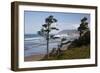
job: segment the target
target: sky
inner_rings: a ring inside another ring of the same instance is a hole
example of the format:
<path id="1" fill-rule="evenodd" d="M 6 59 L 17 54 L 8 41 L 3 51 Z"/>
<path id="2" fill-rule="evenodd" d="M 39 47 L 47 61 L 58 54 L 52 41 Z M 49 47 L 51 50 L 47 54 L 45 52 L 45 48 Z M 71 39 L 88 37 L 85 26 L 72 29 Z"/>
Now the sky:
<path id="1" fill-rule="evenodd" d="M 24 33 L 27 34 L 36 34 L 38 30 L 39 31 L 40 30 L 43 24 L 45 24 L 45 20 L 48 16 L 53 15 L 55 19 L 59 20 L 57 22 L 57 23 L 51 25 L 54 26 L 56 25 L 57 28 L 59 28 L 59 31 L 53 31 L 53 33 L 56 33 L 62 30 L 77 29 L 79 26 L 81 22 L 81 20 L 83 17 L 87 17 L 88 20 L 87 21 L 90 25 L 90 14 L 78 13 L 69 13 L 65 12 L 67 13 L 61 12 L 46 12 L 32 11 L 24 11 L 24 25 L 25 29 L 24 27 Z"/>

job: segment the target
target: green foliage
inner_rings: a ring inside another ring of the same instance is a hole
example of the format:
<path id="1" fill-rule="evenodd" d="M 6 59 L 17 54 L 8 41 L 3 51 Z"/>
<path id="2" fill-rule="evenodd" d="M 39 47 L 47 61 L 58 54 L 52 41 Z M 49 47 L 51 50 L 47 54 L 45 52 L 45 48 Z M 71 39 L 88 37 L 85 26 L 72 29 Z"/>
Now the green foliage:
<path id="1" fill-rule="evenodd" d="M 72 42 L 69 46 L 68 49 L 70 49 L 74 47 L 77 47 L 85 45 L 89 45 L 90 43 L 90 31 L 88 27 L 88 23 L 87 21 L 86 23 L 87 19 L 85 16 L 81 21 L 81 23 L 79 27 L 78 26 L 78 31 L 80 31 L 80 35 L 79 39 L 76 39 L 73 41 Z"/>
<path id="2" fill-rule="evenodd" d="M 51 27 L 52 23 L 56 23 L 57 21 L 57 19 L 53 18 L 55 17 L 51 15 L 49 16 L 45 19 L 45 24 L 42 25 L 42 28 L 39 32 L 38 30 L 38 34 L 46 38 L 47 42 L 47 58 L 49 58 L 49 39 L 53 37 L 53 35 L 48 34 L 53 30 L 59 30 L 59 29 L 55 27 Z"/>
<path id="3" fill-rule="evenodd" d="M 54 18 L 53 17 L 51 14 L 49 17 L 45 19 L 45 21 L 47 24 L 51 24 L 56 22 L 58 21 Z"/>
<path id="4" fill-rule="evenodd" d="M 77 40 L 76 38 L 75 40 L 71 42 L 72 41 L 68 41 L 67 43 L 64 43 L 64 45 L 68 43 L 71 43 L 67 48 L 67 50 L 63 51 L 61 49 L 63 45 L 63 41 L 67 40 L 65 39 L 67 38 L 62 38 L 61 41 L 61 43 L 57 49 L 56 51 L 55 49 L 50 53 L 50 57 L 47 59 L 46 56 L 41 60 L 57 60 L 70 59 L 77 59 L 90 58 L 90 31 L 88 27 L 88 23 L 87 21 L 86 23 L 87 19 L 85 16 L 81 21 L 81 23 L 79 27 L 78 28 L 79 33 L 80 31 L 80 36 Z M 51 16 L 50 18 L 52 18 Z M 58 53 L 59 51 L 59 55 Z"/>
<path id="5" fill-rule="evenodd" d="M 47 36 L 47 34 L 53 30 L 59 30 L 59 29 L 55 27 L 51 27 L 52 23 L 56 23 L 57 21 L 57 19 L 53 18 L 55 17 L 51 15 L 49 16 L 45 19 L 45 24 L 43 24 L 41 30 L 37 32 L 39 35 L 43 36 Z"/>
<path id="6" fill-rule="evenodd" d="M 90 31 L 88 31 L 81 37 L 78 38 L 80 39 L 76 39 L 73 41 L 72 42 L 69 46 L 68 49 L 75 47 L 77 47 L 85 45 L 89 45 L 90 43 Z"/>
<path id="7" fill-rule="evenodd" d="M 59 55 L 50 55 L 49 59 L 48 59 L 45 57 L 41 60 L 57 60 L 70 59 L 79 59 L 90 58 L 90 46 L 88 45 L 86 46 L 84 46 L 73 48 L 69 50 L 64 51 Z"/>
<path id="8" fill-rule="evenodd" d="M 83 46 L 79 47 L 73 48 L 69 50 L 67 50 L 56 58 L 60 59 L 75 59 L 88 58 L 90 57 L 90 47 L 88 46 Z"/>
<path id="9" fill-rule="evenodd" d="M 81 21 L 81 23 L 79 27 L 78 28 L 79 33 L 80 31 L 80 36 L 82 36 L 85 32 L 89 30 L 88 25 L 87 18 L 85 16 Z"/>

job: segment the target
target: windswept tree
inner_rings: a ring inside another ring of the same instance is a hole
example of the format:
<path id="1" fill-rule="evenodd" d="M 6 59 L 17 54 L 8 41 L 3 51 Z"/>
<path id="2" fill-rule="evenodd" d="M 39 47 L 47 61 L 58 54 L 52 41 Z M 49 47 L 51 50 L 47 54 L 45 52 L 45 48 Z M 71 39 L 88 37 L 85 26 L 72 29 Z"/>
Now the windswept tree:
<path id="1" fill-rule="evenodd" d="M 80 38 L 83 34 L 84 35 L 85 32 L 89 30 L 87 19 L 86 17 L 85 17 L 81 19 L 81 23 L 79 27 L 78 28 L 79 33 L 80 31 Z"/>
<path id="2" fill-rule="evenodd" d="M 49 45 L 50 33 L 52 30 L 60 30 L 58 28 L 50 26 L 52 25 L 52 24 L 57 22 L 57 19 L 53 18 L 55 17 L 51 15 L 49 16 L 45 19 L 45 24 L 43 24 L 41 29 L 42 30 L 38 31 L 38 34 L 45 37 L 47 41 L 47 58 L 49 58 Z"/>
<path id="3" fill-rule="evenodd" d="M 79 27 L 78 28 L 79 33 L 80 31 L 79 44 L 82 45 L 86 45 L 90 44 L 90 31 L 88 25 L 87 18 L 85 16 L 82 20 L 81 18 L 81 23 Z"/>

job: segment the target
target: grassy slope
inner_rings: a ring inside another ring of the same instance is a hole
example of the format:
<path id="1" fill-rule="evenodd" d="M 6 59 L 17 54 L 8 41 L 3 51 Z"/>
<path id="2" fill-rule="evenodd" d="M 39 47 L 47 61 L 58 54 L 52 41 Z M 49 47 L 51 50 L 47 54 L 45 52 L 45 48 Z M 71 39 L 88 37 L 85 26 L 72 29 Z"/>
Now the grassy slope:
<path id="1" fill-rule="evenodd" d="M 64 51 L 63 53 L 58 56 L 50 56 L 48 60 L 58 60 L 69 59 L 80 59 L 89 58 L 90 56 L 90 47 L 88 46 L 80 46 L 82 47 L 73 48 L 69 50 Z M 45 57 L 44 59 L 41 60 L 47 60 Z"/>

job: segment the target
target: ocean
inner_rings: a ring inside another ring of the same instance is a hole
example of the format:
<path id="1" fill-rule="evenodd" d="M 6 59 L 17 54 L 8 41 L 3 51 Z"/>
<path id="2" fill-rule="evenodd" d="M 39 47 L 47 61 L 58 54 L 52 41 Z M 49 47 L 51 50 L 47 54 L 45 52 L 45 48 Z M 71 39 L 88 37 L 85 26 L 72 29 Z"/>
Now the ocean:
<path id="1" fill-rule="evenodd" d="M 34 55 L 46 54 L 47 50 L 46 42 L 47 42 L 45 38 L 39 35 L 35 34 L 25 34 L 24 37 L 24 55 L 25 57 L 29 56 Z M 53 48 L 57 48 L 58 46 L 58 44 L 60 44 L 61 39 L 50 39 L 49 44 L 49 54 L 51 52 Z M 76 38 L 74 37 L 71 38 L 71 36 L 68 36 L 67 39 L 67 41 L 74 39 L 73 40 Z"/>

